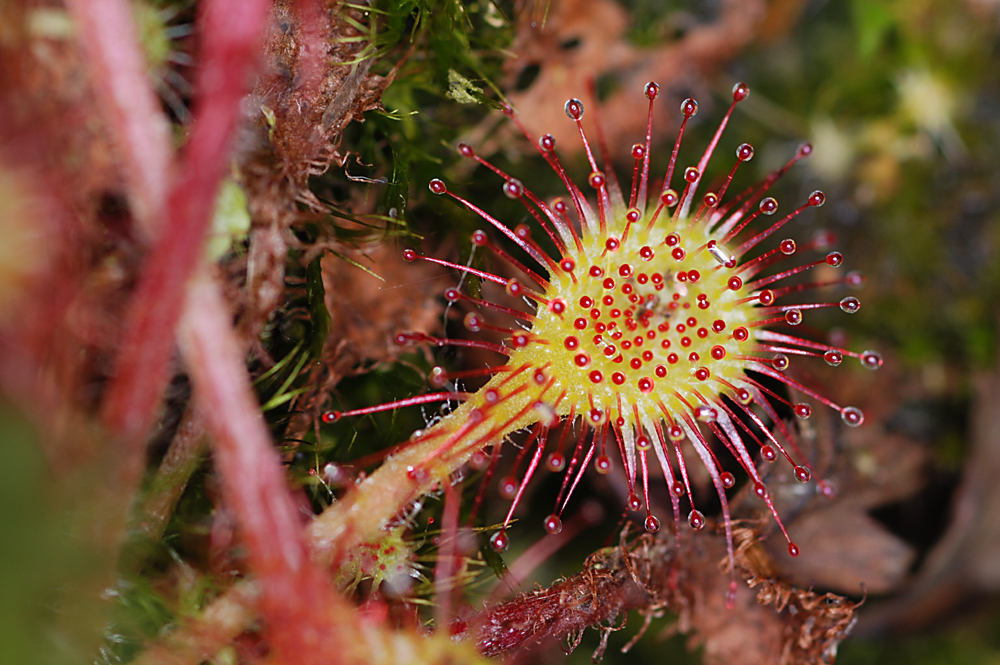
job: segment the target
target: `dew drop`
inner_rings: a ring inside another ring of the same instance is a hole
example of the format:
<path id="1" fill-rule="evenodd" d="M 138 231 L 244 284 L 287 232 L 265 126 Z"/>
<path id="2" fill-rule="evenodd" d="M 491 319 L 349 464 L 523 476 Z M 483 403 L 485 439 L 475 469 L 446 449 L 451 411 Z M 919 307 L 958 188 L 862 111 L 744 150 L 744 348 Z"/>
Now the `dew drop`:
<path id="1" fill-rule="evenodd" d="M 421 467 L 411 465 L 407 467 L 406 475 L 411 480 L 418 483 L 426 483 L 429 479 L 429 475 L 427 471 Z"/>
<path id="2" fill-rule="evenodd" d="M 759 203 L 759 209 L 762 214 L 769 215 L 773 215 L 778 209 L 778 201 L 772 197 L 766 197 Z"/>
<path id="3" fill-rule="evenodd" d="M 744 82 L 740 82 L 735 84 L 732 91 L 734 101 L 737 102 L 741 101 L 747 98 L 751 92 L 748 84 Z"/>
<path id="4" fill-rule="evenodd" d="M 841 364 L 843 360 L 843 356 L 841 352 L 834 350 L 829 350 L 824 353 L 824 359 L 827 364 L 835 367 Z"/>
<path id="5" fill-rule="evenodd" d="M 713 346 L 710 352 L 712 358 L 716 360 L 722 360 L 726 355 L 726 351 L 724 347 L 720 345 L 715 345 L 717 346 Z"/>
<path id="6" fill-rule="evenodd" d="M 698 421 L 708 423 L 712 423 L 716 421 L 719 413 L 713 407 L 703 404 L 694 409 L 694 415 Z"/>
<path id="7" fill-rule="evenodd" d="M 548 152 L 552 152 L 555 148 L 556 142 L 554 137 L 550 134 L 544 134 L 539 138 L 538 143 L 539 147 L 544 151 Z"/>
<path id="8" fill-rule="evenodd" d="M 867 350 L 862 353 L 860 357 L 861 364 L 868 369 L 875 370 L 882 366 L 883 361 L 882 357 L 877 351 Z"/>
<path id="9" fill-rule="evenodd" d="M 601 454 L 595 460 L 595 469 L 599 474 L 606 475 L 612 470 L 612 464 L 610 458 L 606 455 Z"/>
<path id="10" fill-rule="evenodd" d="M 460 155 L 467 158 L 475 158 L 475 152 L 472 147 L 465 143 L 458 143 L 457 149 Z"/>
<path id="11" fill-rule="evenodd" d="M 516 478 L 508 476 L 501 479 L 498 489 L 501 498 L 506 501 L 512 500 L 516 495 L 518 488 L 518 483 Z"/>
<path id="12" fill-rule="evenodd" d="M 436 178 L 429 181 L 429 188 L 432 193 L 439 195 L 446 193 L 447 189 L 446 184 L 441 180 Z"/>
<path id="13" fill-rule="evenodd" d="M 727 286 L 731 291 L 738 291 L 743 286 L 743 282 L 741 278 L 737 276 L 733 276 L 728 279 Z"/>
<path id="14" fill-rule="evenodd" d="M 794 468 L 794 472 L 796 480 L 801 483 L 805 483 L 809 481 L 811 477 L 811 473 L 809 469 L 803 466 L 797 466 Z"/>
<path id="15" fill-rule="evenodd" d="M 688 516 L 688 521 L 691 528 L 698 530 L 703 529 L 706 523 L 704 515 L 696 509 L 690 512 Z"/>
<path id="16" fill-rule="evenodd" d="M 627 500 L 627 503 L 631 511 L 638 511 L 641 507 L 641 502 L 638 496 L 634 493 L 630 493 Z"/>
<path id="17" fill-rule="evenodd" d="M 694 167 L 687 167 L 684 172 L 684 180 L 689 183 L 693 183 L 697 181 L 700 175 L 700 173 L 698 169 Z"/>
<path id="18" fill-rule="evenodd" d="M 545 530 L 548 534 L 554 535 L 560 533 L 564 527 L 561 518 L 555 514 L 550 514 L 543 522 Z"/>
<path id="19" fill-rule="evenodd" d="M 591 187 L 595 189 L 598 189 L 604 186 L 605 182 L 605 176 L 600 172 L 595 171 L 590 174 L 588 178 L 588 182 Z"/>
<path id="20" fill-rule="evenodd" d="M 769 306 L 774 303 L 775 297 L 773 291 L 767 289 L 763 289 L 758 295 L 758 300 L 760 304 L 765 306 Z"/>
<path id="21" fill-rule="evenodd" d="M 679 197 L 676 191 L 672 189 L 666 189 L 661 193 L 660 198 L 661 204 L 668 208 L 675 206 L 678 203 Z"/>
<path id="22" fill-rule="evenodd" d="M 691 98 L 687 98 L 681 103 L 680 110 L 685 116 L 689 118 L 695 115 L 698 111 L 698 105 L 697 101 Z"/>
<path id="23" fill-rule="evenodd" d="M 733 330 L 733 338 L 737 341 L 741 342 L 747 340 L 749 336 L 748 330 L 744 327 L 740 326 Z"/>
<path id="24" fill-rule="evenodd" d="M 713 322 L 712 327 L 713 331 L 717 333 L 721 332 L 726 328 L 726 324 L 724 320 L 718 319 Z"/>
<path id="25" fill-rule="evenodd" d="M 773 356 L 771 362 L 772 366 L 779 371 L 784 371 L 789 365 L 789 361 L 788 357 L 784 354 L 778 353 Z"/>
<path id="26" fill-rule="evenodd" d="M 754 494 L 761 499 L 765 499 L 767 496 L 767 491 L 765 486 L 761 483 L 755 483 L 754 488 Z"/>
<path id="27" fill-rule="evenodd" d="M 651 440 L 644 435 L 640 435 L 636 441 L 636 449 L 640 451 L 649 451 L 652 447 Z"/>
<path id="28" fill-rule="evenodd" d="M 657 83 L 650 81 L 645 85 L 644 92 L 645 96 L 651 101 L 657 98 L 659 91 L 659 86 Z"/>
<path id="29" fill-rule="evenodd" d="M 848 426 L 855 427 L 860 426 L 864 421 L 864 416 L 862 411 L 856 407 L 849 406 L 841 409 L 841 418 Z"/>
<path id="30" fill-rule="evenodd" d="M 720 474 L 720 479 L 722 484 L 724 488 L 729 489 L 735 486 L 735 476 L 731 472 L 725 471 Z"/>
<path id="31" fill-rule="evenodd" d="M 685 487 L 683 483 L 679 480 L 675 480 L 671 486 L 671 490 L 675 496 L 682 497 L 685 495 Z"/>
<path id="32" fill-rule="evenodd" d="M 405 249 L 402 254 L 404 259 L 408 262 L 412 262 L 416 260 L 418 256 L 416 251 L 409 249 Z"/>
<path id="33" fill-rule="evenodd" d="M 799 418 L 804 420 L 810 417 L 812 413 L 812 409 L 810 405 L 806 403 L 799 403 L 794 406 L 793 410 L 795 415 Z"/>
<path id="34" fill-rule="evenodd" d="M 750 161 L 754 155 L 754 150 L 752 146 L 746 142 L 737 147 L 736 154 L 737 158 L 741 161 L 746 162 Z"/>
<path id="35" fill-rule="evenodd" d="M 322 414 L 321 418 L 323 422 L 328 424 L 336 422 L 340 420 L 342 416 L 340 411 L 327 411 Z"/>
<path id="36" fill-rule="evenodd" d="M 652 392 L 654 385 L 652 380 L 647 377 L 642 377 L 637 383 L 639 390 L 645 394 L 648 394 Z"/>
<path id="37" fill-rule="evenodd" d="M 632 146 L 631 151 L 631 156 L 635 159 L 641 159 L 646 155 L 645 146 L 641 144 L 637 143 Z"/>
<path id="38" fill-rule="evenodd" d="M 435 365 L 431 370 L 428 376 L 429 383 L 434 387 L 439 388 L 444 387 L 447 383 L 447 377 L 444 368 Z"/>
<path id="39" fill-rule="evenodd" d="M 766 461 L 771 462 L 775 461 L 777 455 L 773 447 L 769 445 L 765 445 L 761 447 L 761 454 L 762 458 Z"/>
<path id="40" fill-rule="evenodd" d="M 825 257 L 825 262 L 829 265 L 833 267 L 838 267 L 842 264 L 844 260 L 843 255 L 839 252 L 831 252 Z"/>
<path id="41" fill-rule="evenodd" d="M 846 313 L 853 314 L 859 310 L 860 306 L 860 301 L 855 297 L 849 296 L 842 299 L 839 304 L 840 308 Z"/>
<path id="42" fill-rule="evenodd" d="M 801 310 L 797 309 L 790 309 L 785 312 L 784 318 L 787 324 L 794 326 L 801 324 L 803 317 Z"/>
<path id="43" fill-rule="evenodd" d="M 475 313 L 469 312 L 464 318 L 464 325 L 470 332 L 479 332 L 483 324 L 482 317 Z"/>
<path id="44" fill-rule="evenodd" d="M 507 550 L 509 543 L 509 541 L 505 531 L 499 531 L 491 537 L 490 542 L 492 548 L 496 553 L 501 553 Z"/>
<path id="45" fill-rule="evenodd" d="M 795 557 L 799 556 L 799 548 L 793 543 L 789 543 L 788 548 L 788 552 L 790 556 Z"/>
<path id="46" fill-rule="evenodd" d="M 469 459 L 469 464 L 472 469 L 478 471 L 484 470 L 488 465 L 490 457 L 481 451 L 475 451 Z"/>
<path id="47" fill-rule="evenodd" d="M 738 401 L 742 404 L 750 404 L 753 398 L 752 392 L 743 387 L 741 387 L 736 390 L 736 396 Z"/>
<path id="48" fill-rule="evenodd" d="M 782 240 L 779 246 L 781 252 L 786 255 L 791 255 L 795 253 L 796 249 L 796 244 L 794 240 L 790 239 Z"/>
<path id="49" fill-rule="evenodd" d="M 578 98 L 571 98 L 565 103 L 564 110 L 567 116 L 574 120 L 580 120 L 584 113 L 584 105 Z"/>
<path id="50" fill-rule="evenodd" d="M 556 426 L 559 422 L 559 417 L 555 409 L 550 405 L 544 402 L 538 401 L 533 406 L 535 412 L 539 414 L 538 421 L 543 427 L 550 428 Z"/>
<path id="51" fill-rule="evenodd" d="M 674 442 L 679 442 L 684 440 L 685 436 L 684 430 L 678 425 L 671 425 L 668 430 L 668 437 Z M 676 489 L 676 483 L 675 486 Z"/>
<path id="52" fill-rule="evenodd" d="M 813 207 L 818 207 L 822 206 L 825 202 L 825 195 L 821 190 L 816 190 L 809 196 L 808 200 L 808 204 Z"/>
<path id="53" fill-rule="evenodd" d="M 645 520 L 644 525 L 647 532 L 652 533 L 656 533 L 660 528 L 660 523 L 659 519 L 652 515 L 648 515 Z"/>
<path id="54" fill-rule="evenodd" d="M 561 471 L 565 466 L 566 460 L 565 455 L 559 452 L 550 453 L 546 461 L 546 468 L 553 473 Z"/>
<path id="55" fill-rule="evenodd" d="M 506 197 L 513 200 L 520 199 L 524 194 L 524 187 L 521 181 L 512 178 L 506 181 L 503 186 L 503 192 Z"/>

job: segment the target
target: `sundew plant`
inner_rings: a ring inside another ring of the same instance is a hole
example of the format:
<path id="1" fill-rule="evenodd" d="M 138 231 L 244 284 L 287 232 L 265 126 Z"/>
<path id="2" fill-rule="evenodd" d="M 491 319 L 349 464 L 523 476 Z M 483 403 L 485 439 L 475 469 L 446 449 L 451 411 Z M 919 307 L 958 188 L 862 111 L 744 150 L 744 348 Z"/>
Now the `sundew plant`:
<path id="1" fill-rule="evenodd" d="M 744 142 L 736 148 L 734 164 L 716 192 L 699 193 L 699 183 L 737 104 L 750 94 L 744 82 L 733 87 L 732 103 L 696 166 L 686 168 L 677 190 L 671 183 L 686 123 L 699 109 L 693 98 L 681 103 L 682 121 L 662 186 L 649 193 L 653 106 L 660 88 L 654 81 L 644 87 L 649 109 L 645 141 L 631 146 L 634 168 L 630 186 L 624 192 L 612 171 L 599 165 L 582 126 L 583 101 L 567 100 L 565 114 L 577 125 L 591 169 L 586 192 L 566 175 L 551 134 L 534 137 L 521 130 L 566 185 L 566 195 L 545 201 L 515 178 L 478 156 L 472 146 L 460 144 L 457 152 L 496 173 L 506 196 L 521 201 L 554 251 L 542 248 L 526 223 L 512 228 L 434 178 L 428 185 L 433 194 L 450 196 L 516 245 L 524 257 L 512 256 L 484 230 L 472 233 L 474 247 L 492 253 L 524 278 L 508 277 L 404 250 L 406 261 L 427 260 L 502 286 L 509 296 L 522 298 L 526 308 L 516 309 L 451 288 L 444 293 L 447 301 L 471 305 L 463 323 L 470 332 L 491 331 L 504 334 L 500 343 L 400 332 L 398 344 L 428 343 L 482 348 L 507 357 L 505 362 L 452 374 L 436 366 L 427 379 L 443 391 L 348 412 L 327 411 L 325 421 L 435 401 L 462 400 L 461 406 L 411 437 L 410 444 L 358 488 L 356 500 L 377 504 L 389 485 L 416 496 L 449 479 L 466 461 L 485 468 L 489 479 L 506 439 L 517 430 L 530 430 L 510 473 L 500 480 L 500 494 L 512 501 L 502 526 L 490 539 L 495 551 L 508 549 L 507 528 L 532 476 L 541 469 L 564 474 L 558 498 L 543 526 L 550 535 L 562 531 L 562 514 L 587 468 L 606 475 L 615 463 L 623 465 L 631 511 L 644 511 L 643 527 L 654 534 L 662 524 L 649 508 L 649 483 L 654 474 L 669 487 L 674 520 L 679 526 L 684 499 L 687 525 L 698 531 L 706 525 L 705 515 L 695 507 L 684 449 L 689 447 L 707 470 L 720 500 L 732 575 L 730 596 L 737 592 L 732 530 L 726 492 L 736 486 L 736 477 L 719 463 L 718 453 L 734 456 L 786 537 L 791 556 L 799 554 L 772 503 L 758 467 L 784 457 L 801 484 L 813 477 L 790 429 L 775 410 L 781 404 L 802 420 L 811 417 L 814 402 L 838 411 L 845 424 L 856 428 L 865 420 L 859 407 L 839 405 L 794 377 L 793 359 L 814 358 L 835 366 L 851 356 L 871 370 L 883 364 L 878 352 L 848 350 L 792 334 L 812 310 L 831 306 L 853 314 L 861 305 L 854 295 L 830 302 L 802 301 L 803 291 L 839 284 L 860 285 L 857 272 L 822 282 L 793 279 L 818 266 L 841 267 L 843 255 L 828 249 L 829 237 L 821 234 L 801 247 L 791 238 L 766 251 L 757 247 L 805 210 L 822 206 L 826 197 L 819 190 L 783 216 L 769 190 L 785 171 L 812 151 L 804 143 L 785 166 L 739 194 L 726 196 L 738 166 L 753 159 L 754 149 Z M 460 391 L 461 379 L 491 377 L 475 394 Z M 798 262 L 791 257 L 817 250 L 821 256 Z M 784 396 L 775 381 L 800 398 Z M 507 107 L 506 114 L 517 124 L 516 110 Z M 405 471 L 405 479 L 385 476 Z"/>
<path id="2" fill-rule="evenodd" d="M 991 326 L 927 322 L 930 310 L 974 315 L 983 304 L 954 286 L 991 257 L 986 231 L 959 242 L 971 258 L 942 280 L 915 247 L 939 246 L 931 222 L 904 224 L 920 197 L 902 191 L 906 162 L 938 152 L 951 162 L 934 181 L 936 205 L 960 211 L 959 237 L 988 211 L 981 190 L 953 206 L 972 146 L 956 119 L 963 107 L 933 63 L 910 62 L 872 82 L 884 14 L 855 2 L 864 63 L 819 83 L 823 39 L 789 59 L 766 39 L 799 40 L 792 4 L 827 16 L 838 3 L 651 3 L 605 0 L 548 3 L 282 0 L 70 0 L 60 3 L 6 3 L 0 12 L 0 209 L 0 423 L 12 422 L 0 557 L 14 582 L 0 603 L 25 626 L 0 634 L 0 661 L 168 665 L 488 662 L 493 658 L 553 660 L 598 633 L 594 660 L 608 655 L 609 634 L 627 627 L 624 649 L 648 649 L 662 627 L 682 634 L 707 662 L 832 663 L 862 604 L 899 590 L 931 554 L 909 544 L 887 524 L 908 512 L 934 456 L 957 460 L 966 449 L 930 450 L 914 420 L 932 390 L 990 395 L 950 353 L 990 358 Z M 908 130 L 857 119 L 895 93 Z M 781 55 L 781 77 L 740 61 L 751 46 Z M 978 549 L 950 549 L 957 589 L 978 589 L 961 559 Z M 921 352 L 942 354 L 903 390 L 900 376 Z M 892 291 L 908 270 L 921 307 Z M 870 161 L 864 170 L 847 164 L 861 145 Z M 938 326 L 964 343 L 930 343 Z M 872 205 L 898 211 L 870 225 Z M 865 131 L 835 127 L 848 114 Z M 957 29 L 937 41 L 960 48 Z"/>

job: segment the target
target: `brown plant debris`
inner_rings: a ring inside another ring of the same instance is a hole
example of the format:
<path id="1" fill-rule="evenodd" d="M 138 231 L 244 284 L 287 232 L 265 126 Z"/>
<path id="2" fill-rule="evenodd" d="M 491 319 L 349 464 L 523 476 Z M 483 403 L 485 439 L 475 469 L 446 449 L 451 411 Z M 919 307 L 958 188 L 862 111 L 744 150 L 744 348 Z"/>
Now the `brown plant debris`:
<path id="1" fill-rule="evenodd" d="M 768 7 L 764 0 L 723 0 L 711 21 L 692 25 L 681 38 L 662 46 L 645 48 L 634 45 L 627 39 L 628 15 L 622 5 L 611 0 L 564 0 L 548 4 L 544 22 L 538 12 L 521 12 L 511 52 L 518 55 L 506 64 L 508 99 L 532 134 L 553 133 L 561 152 L 568 153 L 582 149 L 574 126 L 567 122 L 561 106 L 568 98 L 583 97 L 591 83 L 612 75 L 617 86 L 601 103 L 602 125 L 611 151 L 626 151 L 646 129 L 646 114 L 637 109 L 637 96 L 649 80 L 664 82 L 669 102 L 655 105 L 653 126 L 663 128 L 677 125 L 677 102 L 693 90 L 706 102 L 711 96 L 706 93 L 710 76 L 754 39 Z M 525 78 L 532 69 L 538 73 L 525 89 L 517 90 L 519 80 Z M 584 123 L 592 123 L 592 118 L 585 116 Z"/>
<path id="2" fill-rule="evenodd" d="M 364 112 L 379 108 L 382 92 L 391 80 L 371 73 L 372 59 L 349 64 L 357 59 L 366 44 L 348 18 L 360 19 L 338 3 L 316 0 L 280 0 L 274 4 L 264 53 L 268 64 L 253 94 L 250 123 L 241 138 L 239 165 L 252 222 L 249 245 L 241 322 L 242 332 L 250 345 L 283 298 L 286 256 L 290 245 L 289 228 L 294 224 L 328 211 L 309 189 L 308 178 L 325 173 L 333 163 L 343 165 L 348 156 L 339 152 L 343 129 L 353 120 L 363 120 Z M 305 205 L 311 212 L 305 215 L 298 206 Z"/>
<path id="3" fill-rule="evenodd" d="M 468 622 L 481 653 L 490 656 L 515 652 L 554 640 L 566 640 L 566 650 L 571 651 L 578 646 L 587 627 L 595 627 L 602 635 L 593 657 L 596 663 L 603 657 L 610 633 L 625 628 L 627 612 L 637 609 L 645 622 L 623 651 L 630 649 L 646 630 L 652 619 L 671 611 L 678 619 L 669 631 L 689 634 L 691 648 L 703 646 L 706 663 L 727 663 L 799 665 L 834 662 L 837 647 L 853 626 L 858 604 L 831 593 L 823 594 L 794 587 L 774 577 L 771 561 L 759 545 L 756 531 L 739 529 L 737 536 L 741 543 L 737 557 L 737 575 L 741 580 L 732 609 L 725 606 L 730 577 L 721 573 L 715 562 L 725 559 L 725 537 L 718 533 L 704 533 L 678 541 L 646 534 L 630 540 L 625 533 L 620 547 L 601 549 L 586 560 L 582 571 L 547 588 L 538 588 L 485 611 Z"/>

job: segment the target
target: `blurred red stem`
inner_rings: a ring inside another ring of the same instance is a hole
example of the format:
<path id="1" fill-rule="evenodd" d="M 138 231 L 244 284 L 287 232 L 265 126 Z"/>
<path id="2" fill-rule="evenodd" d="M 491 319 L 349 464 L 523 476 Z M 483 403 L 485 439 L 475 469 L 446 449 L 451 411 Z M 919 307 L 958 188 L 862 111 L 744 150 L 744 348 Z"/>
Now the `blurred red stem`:
<path id="1" fill-rule="evenodd" d="M 187 280 L 203 255 L 205 237 L 211 221 L 218 184 L 228 167 L 229 146 L 240 115 L 240 105 L 249 86 L 269 5 L 266 0 L 207 0 L 201 16 L 201 67 L 196 89 L 193 129 L 167 200 L 167 224 L 162 227 L 135 292 L 126 323 L 115 375 L 106 392 L 103 413 L 107 426 L 136 449 L 150 427 L 166 381 Z"/>
<path id="2" fill-rule="evenodd" d="M 248 547 L 250 564 L 262 586 L 262 606 L 272 646 L 282 663 L 329 663 L 338 626 L 348 627 L 350 619 L 332 614 L 341 609 L 323 575 L 310 560 L 302 527 L 303 519 L 298 513 L 287 485 L 279 456 L 273 446 L 244 365 L 243 351 L 230 323 L 229 311 L 216 284 L 206 275 L 200 275 L 189 287 L 181 334 L 182 347 L 200 409 L 206 419 L 214 443 L 213 454 L 226 500 L 238 515 L 242 536 Z"/>
<path id="3" fill-rule="evenodd" d="M 122 172 L 127 184 L 138 235 L 143 243 L 152 241 L 164 215 L 171 150 L 168 124 L 147 75 L 147 65 L 136 33 L 131 4 L 125 0 L 68 0 L 67 5 L 76 21 L 77 31 L 88 58 L 95 91 L 104 111 L 107 130 L 113 135 L 123 161 Z"/>

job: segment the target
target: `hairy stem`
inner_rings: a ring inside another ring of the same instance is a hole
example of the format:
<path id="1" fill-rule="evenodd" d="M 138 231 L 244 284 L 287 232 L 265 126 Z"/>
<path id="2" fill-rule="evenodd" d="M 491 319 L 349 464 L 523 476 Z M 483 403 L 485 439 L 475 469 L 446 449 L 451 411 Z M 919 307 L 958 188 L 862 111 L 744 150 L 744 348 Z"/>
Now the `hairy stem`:
<path id="1" fill-rule="evenodd" d="M 506 436 L 537 421 L 539 415 L 532 406 L 539 400 L 539 389 L 526 377 L 520 388 L 505 388 L 508 395 L 500 404 L 489 405 L 484 396 L 493 388 L 510 380 L 502 375 L 496 377 L 470 399 L 425 432 L 417 440 L 390 457 L 360 485 L 314 520 L 309 528 L 309 536 L 317 559 L 325 565 L 337 564 L 347 552 L 361 544 L 381 541 L 387 526 L 413 501 L 430 491 L 440 483 L 450 482 L 450 476 L 469 460 L 473 453 L 491 444 L 500 445 Z"/>

